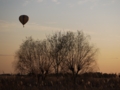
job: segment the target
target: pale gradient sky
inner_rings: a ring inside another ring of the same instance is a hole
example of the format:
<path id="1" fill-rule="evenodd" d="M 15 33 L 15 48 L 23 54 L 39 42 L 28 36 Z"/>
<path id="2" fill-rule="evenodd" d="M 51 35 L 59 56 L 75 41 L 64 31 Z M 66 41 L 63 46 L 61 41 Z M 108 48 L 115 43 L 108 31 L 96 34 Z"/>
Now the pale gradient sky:
<path id="1" fill-rule="evenodd" d="M 35 39 L 43 39 L 48 35 L 56 31 L 69 31 L 67 30 L 74 31 L 81 30 L 86 34 L 90 35 L 91 36 L 91 40 L 90 42 L 94 44 L 98 49 L 99 47 L 99 53 L 97 59 L 98 65 L 100 69 L 100 72 L 115 73 L 120 73 L 120 0 L 0 0 L 0 73 L 6 72 L 11 73 L 13 72 L 12 62 L 14 61 L 14 57 L 15 53 L 19 48 L 20 45 L 26 37 L 32 36 Z M 30 19 L 28 23 L 26 24 L 24 28 L 21 24 L 18 19 L 20 15 L 21 15 L 24 14 L 28 15 Z"/>

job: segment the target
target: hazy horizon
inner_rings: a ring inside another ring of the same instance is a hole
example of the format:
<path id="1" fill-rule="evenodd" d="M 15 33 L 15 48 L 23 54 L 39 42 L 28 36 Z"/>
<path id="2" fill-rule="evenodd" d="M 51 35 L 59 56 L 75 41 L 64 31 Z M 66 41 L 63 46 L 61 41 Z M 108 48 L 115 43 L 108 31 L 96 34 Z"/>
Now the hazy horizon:
<path id="1" fill-rule="evenodd" d="M 97 61 L 100 71 L 100 72 L 113 73 L 120 73 L 120 69 L 119 71 L 120 65 L 120 34 L 120 4 L 119 6 L 120 1 L 118 0 L 65 0 L 0 0 L 0 73 L 13 73 L 13 69 L 12 62 L 14 61 L 14 57 L 15 53 L 19 48 L 19 47 L 25 38 L 31 36 L 35 39 L 39 39 L 39 40 L 43 39 L 48 35 L 60 30 L 64 32 L 67 31 L 71 31 L 76 32 L 77 30 L 81 30 L 86 34 L 91 36 L 90 44 L 91 43 L 95 45 L 95 47 L 99 48 L 99 52 L 97 56 Z M 22 25 L 19 21 L 19 16 L 23 14 L 27 15 L 29 16 L 29 20 L 27 24 L 26 23 L 24 29 Z"/>

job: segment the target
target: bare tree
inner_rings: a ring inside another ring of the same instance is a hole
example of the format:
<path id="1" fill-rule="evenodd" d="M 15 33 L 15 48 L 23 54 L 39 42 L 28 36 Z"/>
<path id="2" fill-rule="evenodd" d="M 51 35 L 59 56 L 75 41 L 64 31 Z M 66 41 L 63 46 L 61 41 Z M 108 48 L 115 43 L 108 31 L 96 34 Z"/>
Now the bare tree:
<path id="1" fill-rule="evenodd" d="M 31 38 L 33 37 L 30 37 L 26 39 L 22 44 L 16 54 L 16 59 L 17 61 L 15 67 L 16 65 L 15 69 L 19 72 L 23 73 L 23 72 L 27 74 L 30 73 L 37 75 L 38 75 L 38 80 L 40 76 L 41 73 L 42 77 L 42 80 L 45 79 L 45 78 L 49 72 L 52 64 L 52 58 L 51 60 L 50 50 L 51 50 L 48 42 L 47 41 L 47 40 L 40 41 L 38 40 L 36 41 Z"/>
<path id="2" fill-rule="evenodd" d="M 51 68 L 53 62 L 51 57 L 50 52 L 51 49 L 48 42 L 46 41 L 48 40 L 44 40 L 42 41 L 36 41 L 36 52 L 35 57 L 37 58 L 35 58 L 37 61 L 37 66 L 39 71 L 42 76 L 42 80 L 44 80 L 49 72 Z M 39 79 L 39 76 L 38 77 Z"/>
<path id="3" fill-rule="evenodd" d="M 35 46 L 34 48 L 34 42 L 32 38 L 30 37 L 28 38 L 24 41 L 23 42 L 21 46 L 20 45 L 20 49 L 16 52 L 16 59 L 17 61 L 16 66 L 16 70 L 22 73 L 24 70 L 24 73 L 34 73 L 34 68 L 35 70 L 34 63 L 35 63 L 34 60 L 33 53 L 35 53 L 34 50 Z"/>
<path id="4" fill-rule="evenodd" d="M 88 36 L 84 36 L 84 33 L 81 31 L 77 31 L 77 33 L 68 32 L 73 34 L 69 35 L 67 35 L 69 39 L 68 41 L 67 39 L 67 47 L 69 48 L 65 48 L 69 51 L 68 52 L 65 59 L 67 68 L 72 72 L 74 81 L 75 83 L 76 78 L 79 73 L 89 72 L 95 70 L 97 66 L 96 60 L 95 57 L 96 54 L 98 49 L 97 49 L 92 45 L 89 43 L 88 38 L 89 38 Z M 72 39 L 71 37 L 72 35 Z"/>
<path id="5" fill-rule="evenodd" d="M 66 41 L 65 37 L 66 39 L 66 37 L 64 33 L 62 34 L 61 32 L 57 32 L 59 33 L 55 33 L 54 35 L 48 37 L 47 40 L 48 40 L 50 44 L 51 50 L 50 54 L 51 54 L 53 61 L 53 67 L 57 76 L 58 76 L 59 71 L 61 70 L 61 66 L 64 61 L 63 61 L 67 53 L 66 52 L 66 47 L 65 45 Z"/>
<path id="6" fill-rule="evenodd" d="M 63 33 L 60 31 L 49 37 L 48 36 L 48 40 L 52 48 L 50 49 L 52 49 L 51 56 L 53 57 L 55 73 L 58 74 L 59 72 L 59 70 L 65 70 L 69 71 L 68 70 L 72 72 L 74 79 L 75 79 L 77 75 L 81 72 L 81 73 L 83 72 L 87 72 L 93 70 L 95 70 L 97 65 L 96 63 L 95 56 L 97 52 L 97 50 L 94 46 L 90 44 L 89 39 L 89 37 L 84 35 L 85 34 L 81 31 L 77 31 L 77 33 L 74 33 L 69 31 L 65 33 Z"/>

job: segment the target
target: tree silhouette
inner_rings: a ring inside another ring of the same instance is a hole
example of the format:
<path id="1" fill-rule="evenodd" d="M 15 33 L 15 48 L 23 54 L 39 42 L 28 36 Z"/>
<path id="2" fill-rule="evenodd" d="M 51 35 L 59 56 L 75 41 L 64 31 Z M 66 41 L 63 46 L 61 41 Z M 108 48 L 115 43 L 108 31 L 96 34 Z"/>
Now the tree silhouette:
<path id="1" fill-rule="evenodd" d="M 38 41 L 33 40 L 32 37 L 28 37 L 28 39 L 27 37 L 25 41 L 23 41 L 23 42 L 20 47 L 20 48 L 16 53 L 16 61 L 15 70 L 22 74 L 33 74 L 37 75 L 41 74 L 42 75 L 42 79 L 45 79 L 46 76 L 49 72 L 52 64 L 52 60 L 50 54 L 50 49 L 48 44 L 46 40 L 41 41 L 37 40 Z M 39 79 L 39 76 L 38 77 Z"/>
<path id="2" fill-rule="evenodd" d="M 73 79 L 75 83 L 76 78 L 79 73 L 90 72 L 96 70 L 97 66 L 96 60 L 95 57 L 97 53 L 98 49 L 89 42 L 89 36 L 85 36 L 83 32 L 81 31 L 77 31 L 77 33 L 69 31 L 63 33 L 60 31 L 61 32 L 57 32 L 52 35 L 47 36 L 47 39 L 43 40 L 33 40 L 32 37 L 28 37 L 21 45 L 19 49 L 16 53 L 16 63 L 15 67 L 18 72 L 23 73 L 27 73 L 41 74 L 43 79 L 47 76 L 46 75 L 50 72 L 51 69 L 58 77 L 59 72 L 65 73 L 66 72 L 72 73 Z"/>
<path id="3" fill-rule="evenodd" d="M 58 74 L 58 70 L 60 69 L 62 70 L 66 70 L 67 73 L 68 71 L 72 72 L 73 76 L 73 80 L 75 81 L 78 74 L 81 73 L 87 72 L 91 72 L 95 70 L 96 70 L 97 65 L 96 61 L 95 56 L 98 50 L 94 46 L 89 43 L 89 36 L 85 36 L 83 32 L 81 31 L 77 31 L 77 33 L 72 32 L 68 31 L 69 32 L 63 33 L 59 32 L 54 34 L 53 36 L 49 37 L 49 42 L 51 43 L 51 47 L 53 47 L 52 54 L 54 61 L 56 73 Z"/>

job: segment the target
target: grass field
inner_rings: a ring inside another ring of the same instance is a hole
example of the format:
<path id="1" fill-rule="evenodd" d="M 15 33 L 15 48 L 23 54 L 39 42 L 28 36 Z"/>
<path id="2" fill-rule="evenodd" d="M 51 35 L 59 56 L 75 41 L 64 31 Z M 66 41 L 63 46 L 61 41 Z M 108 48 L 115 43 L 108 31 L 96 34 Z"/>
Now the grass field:
<path id="1" fill-rule="evenodd" d="M 29 76 L 7 75 L 0 75 L 0 90 L 120 90 L 120 78 L 118 77 L 102 77 L 86 76 L 78 76 L 76 81 L 74 84 L 73 81 L 70 75 L 59 75 L 58 79 L 55 75 L 50 75 L 43 81 L 40 79 L 38 83 L 37 77 L 33 76 Z"/>

